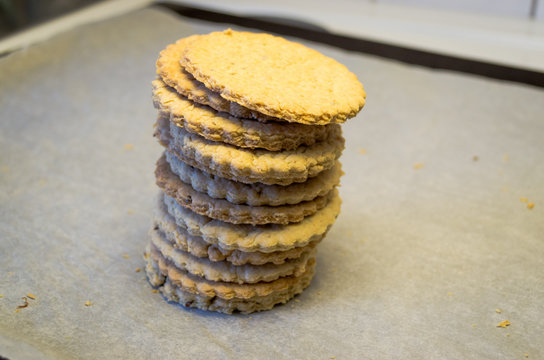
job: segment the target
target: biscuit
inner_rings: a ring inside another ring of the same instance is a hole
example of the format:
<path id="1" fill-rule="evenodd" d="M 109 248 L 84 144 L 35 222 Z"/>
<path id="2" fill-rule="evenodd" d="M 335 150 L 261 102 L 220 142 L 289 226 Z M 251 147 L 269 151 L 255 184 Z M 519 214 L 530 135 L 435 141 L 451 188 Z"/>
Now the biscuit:
<path id="1" fill-rule="evenodd" d="M 324 196 L 319 196 L 312 200 L 292 205 L 268 206 L 251 206 L 240 204 L 235 204 L 223 199 L 214 199 L 204 193 L 196 191 L 188 184 L 181 181 L 179 177 L 172 172 L 163 155 L 158 161 L 155 173 L 156 177 L 156 183 L 164 193 L 173 198 L 181 205 L 200 215 L 205 215 L 211 218 L 235 224 L 248 224 L 259 225 L 271 223 L 280 224 L 286 224 L 300 221 L 305 217 L 313 214 L 320 209 L 324 207 L 333 195 L 332 190 Z"/>
<path id="2" fill-rule="evenodd" d="M 218 244 L 221 248 L 231 250 L 239 250 L 247 252 L 259 251 L 267 253 L 287 250 L 297 247 L 301 247 L 319 239 L 326 233 L 335 220 L 340 211 L 341 202 L 338 191 L 334 189 L 334 196 L 325 207 L 314 214 L 305 218 L 300 222 L 286 225 L 272 224 L 255 226 L 243 224 L 236 225 L 212 219 L 206 216 L 197 214 L 181 206 L 172 198 L 164 194 L 159 195 L 158 203 L 163 201 L 169 214 L 174 218 L 177 225 L 186 230 L 189 234 L 202 237 L 207 243 Z"/>
<path id="3" fill-rule="evenodd" d="M 218 111 L 228 113 L 239 118 L 250 118 L 257 119 L 261 121 L 279 120 L 244 107 L 234 102 L 229 101 L 223 98 L 219 94 L 208 89 L 202 83 L 198 81 L 189 73 L 184 70 L 180 63 L 180 59 L 183 52 L 189 43 L 200 36 L 194 35 L 187 38 L 183 38 L 179 40 L 174 44 L 170 44 L 160 54 L 156 64 L 158 74 L 164 83 L 173 88 L 180 94 L 197 103 L 209 106 Z"/>
<path id="4" fill-rule="evenodd" d="M 244 183 L 253 183 L 258 182 L 270 185 L 288 185 L 295 182 L 303 182 L 319 173 L 332 167 L 340 156 L 344 147 L 344 139 L 341 134 L 341 128 L 335 128 L 326 140 L 307 147 L 301 146 L 295 150 L 276 152 L 272 152 L 261 149 L 254 150 L 239 148 L 222 143 L 207 140 L 198 135 L 189 133 L 172 123 L 167 123 L 160 118 L 156 130 L 160 142 L 184 162 L 199 169 L 214 175 Z"/>
<path id="5" fill-rule="evenodd" d="M 175 221 L 165 208 L 164 202 L 155 212 L 153 223 L 153 229 L 161 231 L 174 248 L 187 252 L 196 257 L 205 257 L 212 261 L 227 261 L 235 265 L 243 265 L 247 264 L 256 265 L 261 265 L 271 263 L 278 265 L 292 259 L 296 259 L 313 250 L 326 234 L 324 234 L 305 246 L 297 247 L 284 251 L 280 251 L 265 253 L 256 251 L 252 252 L 247 252 L 236 250 L 223 249 L 217 244 L 209 243 L 199 236 L 191 235 L 184 229 L 178 226 Z"/>
<path id="6" fill-rule="evenodd" d="M 357 77 L 344 66 L 333 59 L 303 45 L 273 35 L 234 31 L 230 29 L 222 32 L 215 32 L 195 38 L 182 54 L 181 63 L 185 70 L 209 89 L 220 94 L 223 98 L 264 114 L 291 122 L 315 125 L 322 125 L 330 123 L 340 123 L 357 114 L 365 104 L 366 93 Z"/>
<path id="7" fill-rule="evenodd" d="M 299 276 L 306 271 L 306 264 L 310 257 L 315 257 L 316 249 L 305 253 L 299 258 L 290 260 L 278 265 L 270 263 L 258 266 L 249 264 L 238 266 L 226 261 L 213 262 L 206 258 L 195 257 L 188 253 L 176 248 L 166 239 L 165 234 L 159 230 L 151 229 L 151 251 L 158 251 L 160 255 L 178 268 L 192 274 L 211 281 L 232 282 L 241 284 L 246 283 L 255 283 L 263 281 L 268 282 L 273 281 L 281 277 L 292 276 Z"/>
<path id="8" fill-rule="evenodd" d="M 299 203 L 312 200 L 319 196 L 324 196 L 340 183 L 340 179 L 343 174 L 341 164 L 338 160 L 333 167 L 302 183 L 294 183 L 288 186 L 274 185 L 267 185 L 259 183 L 246 184 L 215 176 L 186 164 L 169 151 L 165 151 L 165 157 L 170 166 L 171 171 L 197 191 L 205 193 L 212 198 L 225 199 L 234 204 L 244 204 L 252 206 L 261 206 L 265 205 L 274 206 Z"/>
<path id="9" fill-rule="evenodd" d="M 315 258 L 309 258 L 307 271 L 298 277 L 284 277 L 271 282 L 262 282 L 254 284 L 238 284 L 210 281 L 197 277 L 177 268 L 155 252 L 151 252 L 148 247 L 144 256 L 147 260 L 146 269 L 147 276 L 151 284 L 156 287 L 160 287 L 162 293 L 168 301 L 179 303 L 184 306 L 230 314 L 235 311 L 246 314 L 257 311 L 268 310 L 274 306 L 286 302 L 297 294 L 301 293 L 310 283 L 315 273 Z"/>
<path id="10" fill-rule="evenodd" d="M 158 109 L 174 123 L 185 128 L 188 132 L 195 133 L 209 140 L 224 142 L 235 146 L 249 148 L 263 148 L 270 151 L 278 151 L 283 149 L 292 150 L 302 145 L 310 145 L 325 139 L 332 127 L 340 126 L 336 123 L 322 126 L 312 126 L 293 123 L 286 123 L 270 122 L 264 123 L 253 120 L 235 117 L 223 112 L 219 112 L 209 107 L 197 104 L 179 95 L 175 90 L 165 85 L 161 80 L 157 79 L 152 82 L 154 106 Z"/>

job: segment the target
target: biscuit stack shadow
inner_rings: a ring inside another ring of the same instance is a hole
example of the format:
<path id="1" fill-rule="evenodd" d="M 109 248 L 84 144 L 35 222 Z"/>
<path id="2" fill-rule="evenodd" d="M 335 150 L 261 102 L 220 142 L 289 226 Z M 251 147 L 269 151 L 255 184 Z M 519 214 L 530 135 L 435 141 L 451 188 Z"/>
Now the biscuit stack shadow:
<path id="1" fill-rule="evenodd" d="M 309 285 L 315 271 L 316 248 L 339 215 L 341 202 L 336 189 L 343 171 L 338 160 L 344 147 L 344 140 L 338 123 L 356 115 L 364 104 L 365 92 L 355 76 L 337 62 L 303 46 L 275 36 L 227 31 L 181 39 L 161 52 L 157 64 L 158 78 L 152 83 L 154 105 L 159 111 L 155 135 L 166 150 L 156 164 L 156 181 L 161 191 L 157 199 L 150 242 L 145 253 L 147 278 L 169 300 L 187 307 L 230 313 L 237 311 L 244 313 L 270 309 L 277 304 L 286 302 Z"/>

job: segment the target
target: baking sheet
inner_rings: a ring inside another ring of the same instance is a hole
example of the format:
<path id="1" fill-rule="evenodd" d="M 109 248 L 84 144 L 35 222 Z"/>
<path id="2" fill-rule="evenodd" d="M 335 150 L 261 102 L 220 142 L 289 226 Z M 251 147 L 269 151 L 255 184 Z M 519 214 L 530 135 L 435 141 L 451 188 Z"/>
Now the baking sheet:
<path id="1" fill-rule="evenodd" d="M 347 144 L 342 160 L 346 174 L 342 181 L 343 212 L 319 249 L 317 274 L 310 287 L 295 300 L 264 313 L 231 316 L 186 309 L 165 302 L 159 294 L 153 293 L 144 276 L 142 259 L 155 196 L 153 169 L 161 150 L 151 134 L 156 112 L 152 107 L 150 82 L 154 77 L 154 63 L 160 50 L 180 37 L 217 30 L 224 26 L 188 20 L 152 8 L 77 29 L 0 59 L 0 356 L 16 359 L 176 358 L 379 359 L 419 358 L 510 359 L 543 358 L 544 238 L 544 90 L 527 86 L 415 67 L 307 43 L 348 66 L 362 81 L 368 93 L 367 105 L 360 115 L 343 126 Z M 27 307 L 15 312 L 28 292 L 36 296 Z M 506 329 L 496 326 L 505 319 L 512 323 Z M 536 204 L 531 211 L 520 197 Z"/>

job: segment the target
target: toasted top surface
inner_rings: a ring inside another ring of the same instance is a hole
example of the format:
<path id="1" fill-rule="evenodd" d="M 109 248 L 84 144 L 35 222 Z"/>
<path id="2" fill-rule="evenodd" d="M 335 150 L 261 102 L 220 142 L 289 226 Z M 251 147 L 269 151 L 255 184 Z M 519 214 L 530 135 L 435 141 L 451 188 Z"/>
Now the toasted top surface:
<path id="1" fill-rule="evenodd" d="M 300 44 L 273 35 L 233 31 L 229 29 L 222 32 L 216 32 L 195 38 L 185 50 L 181 59 L 182 66 L 200 82 L 226 99 L 258 112 L 292 122 L 321 125 L 336 122 L 342 122 L 355 115 L 364 106 L 366 94 L 358 78 L 344 66 L 336 61 Z"/>

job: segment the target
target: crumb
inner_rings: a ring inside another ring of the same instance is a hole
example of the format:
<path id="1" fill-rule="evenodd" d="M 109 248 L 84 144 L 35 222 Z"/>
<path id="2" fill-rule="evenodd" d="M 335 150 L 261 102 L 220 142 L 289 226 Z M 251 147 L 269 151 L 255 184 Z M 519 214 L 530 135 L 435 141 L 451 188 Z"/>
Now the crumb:
<path id="1" fill-rule="evenodd" d="M 496 325 L 498 327 L 505 328 L 511 324 L 508 320 L 505 320 Z"/>
<path id="2" fill-rule="evenodd" d="M 125 253 L 126 254 L 122 254 L 123 258 L 128 259 L 131 257 L 129 255 Z"/>
<path id="3" fill-rule="evenodd" d="M 5 296 L 2 294 L 0 294 L 0 298 L 3 298 Z"/>
<path id="4" fill-rule="evenodd" d="M 294 306 L 295 305 L 291 304 L 291 308 L 294 308 Z"/>
<path id="5" fill-rule="evenodd" d="M 317 295 L 321 295 L 321 291 L 317 291 Z"/>
<path id="6" fill-rule="evenodd" d="M 477 324 L 472 324 L 472 327 L 477 327 Z"/>
<path id="7" fill-rule="evenodd" d="M 330 359 L 336 359 L 336 356 L 332 355 L 331 354 Z"/>
<path id="8" fill-rule="evenodd" d="M 252 315 L 251 317 L 250 315 L 249 319 L 253 319 Z"/>
<path id="9" fill-rule="evenodd" d="M 448 296 L 452 296 L 454 294 L 452 292 L 448 292 L 447 294 Z"/>
<path id="10" fill-rule="evenodd" d="M 349 238 L 352 234 L 352 232 L 351 231 L 347 231 L 346 234 Z"/>
<path id="11" fill-rule="evenodd" d="M 520 200 L 522 203 L 527 203 L 528 202 L 528 198 L 526 197 L 521 197 Z"/>
<path id="12" fill-rule="evenodd" d="M 360 147 L 359 152 L 361 155 L 366 155 L 367 153 L 366 149 L 362 148 L 361 149 Z"/>
<path id="13" fill-rule="evenodd" d="M 135 269 L 135 272 L 140 272 L 141 271 L 141 267 L 140 269 L 139 267 Z"/>
<path id="14" fill-rule="evenodd" d="M 125 150 L 132 150 L 133 148 L 133 144 L 125 144 L 124 147 Z"/>
<path id="15" fill-rule="evenodd" d="M 9 276 L 13 275 L 13 272 L 9 272 L 7 273 L 8 275 Z"/>
<path id="16" fill-rule="evenodd" d="M 530 356 L 528 355 L 530 354 L 526 353 L 524 354 L 525 358 L 528 358 Z"/>
<path id="17" fill-rule="evenodd" d="M 501 191 L 505 192 L 508 191 L 508 187 L 507 186 L 503 186 L 501 189 Z"/>
<path id="18" fill-rule="evenodd" d="M 510 333 L 506 333 L 506 336 L 509 337 L 510 335 Z"/>
<path id="19" fill-rule="evenodd" d="M 152 289 L 152 293 L 158 293 L 159 292 L 158 289 Z"/>
<path id="20" fill-rule="evenodd" d="M 531 202 L 532 203 L 528 203 L 527 206 L 528 209 L 533 209 L 535 205 L 535 204 Z"/>
<path id="21" fill-rule="evenodd" d="M 15 313 L 18 313 L 20 310 L 21 309 L 15 309 Z"/>
<path id="22" fill-rule="evenodd" d="M 503 156 L 503 161 L 506 162 L 509 160 L 509 156 L 510 155 L 506 154 L 504 155 Z"/>
<path id="23" fill-rule="evenodd" d="M 132 213 L 133 215 L 133 210 L 129 210 L 131 209 L 127 210 L 127 214 L 131 215 Z"/>
<path id="24" fill-rule="evenodd" d="M 472 160 L 475 162 L 477 162 L 479 159 L 479 157 L 477 156 L 473 156 Z"/>
<path id="25" fill-rule="evenodd" d="M 6 173 L 9 172 L 9 168 L 6 166 L 4 166 L 0 169 L 2 169 L 2 172 Z"/>
<path id="26" fill-rule="evenodd" d="M 336 268 L 332 268 L 332 270 L 333 272 L 337 272 L 339 270 Z"/>
<path id="27" fill-rule="evenodd" d="M 88 307 L 92 305 L 93 304 L 89 301 L 87 301 L 83 304 Z"/>
<path id="28" fill-rule="evenodd" d="M 424 164 L 422 163 L 417 163 L 413 165 L 413 168 L 417 170 L 423 168 Z"/>
<path id="29" fill-rule="evenodd" d="M 300 300 L 298 299 L 293 300 L 297 303 L 300 303 Z"/>
<path id="30" fill-rule="evenodd" d="M 46 184 L 46 180 L 44 179 L 40 179 L 39 181 L 39 185 L 45 185 Z"/>
<path id="31" fill-rule="evenodd" d="M 495 308 L 495 312 L 499 314 L 503 313 L 502 312 L 502 310 L 497 308 L 496 310 Z"/>
<path id="32" fill-rule="evenodd" d="M 34 300 L 36 299 L 35 295 L 31 294 L 33 293 L 28 293 L 26 296 L 31 299 Z"/>
<path id="33" fill-rule="evenodd" d="M 20 309 L 25 308 L 29 306 L 29 303 L 27 297 L 23 297 L 21 298 L 24 302 L 24 304 L 18 306 L 17 308 Z"/>

